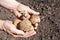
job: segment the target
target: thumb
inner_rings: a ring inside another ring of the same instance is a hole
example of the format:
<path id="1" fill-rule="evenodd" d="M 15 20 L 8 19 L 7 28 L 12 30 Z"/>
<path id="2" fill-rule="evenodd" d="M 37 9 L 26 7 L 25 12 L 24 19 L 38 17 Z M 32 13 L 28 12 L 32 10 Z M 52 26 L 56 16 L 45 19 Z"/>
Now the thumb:
<path id="1" fill-rule="evenodd" d="M 12 32 L 14 32 L 16 34 L 23 34 L 25 33 L 21 30 L 19 30 L 15 28 Z"/>
<path id="2" fill-rule="evenodd" d="M 38 15 L 41 13 L 35 11 L 31 9 L 30 10 L 29 8 L 28 13 Z"/>

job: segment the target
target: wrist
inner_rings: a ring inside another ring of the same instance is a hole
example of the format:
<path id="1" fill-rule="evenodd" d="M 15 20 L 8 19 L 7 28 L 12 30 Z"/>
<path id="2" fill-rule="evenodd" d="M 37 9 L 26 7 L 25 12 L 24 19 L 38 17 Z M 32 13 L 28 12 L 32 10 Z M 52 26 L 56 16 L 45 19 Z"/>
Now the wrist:
<path id="1" fill-rule="evenodd" d="M 15 9 L 20 3 L 14 0 L 0 0 L 0 5 L 1 5 L 6 8 L 9 9 Z"/>

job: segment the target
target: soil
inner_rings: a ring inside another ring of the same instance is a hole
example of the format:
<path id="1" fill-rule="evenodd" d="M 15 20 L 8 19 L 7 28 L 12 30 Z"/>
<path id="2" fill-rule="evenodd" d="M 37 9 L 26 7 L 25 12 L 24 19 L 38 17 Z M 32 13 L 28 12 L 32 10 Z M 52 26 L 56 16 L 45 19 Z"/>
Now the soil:
<path id="1" fill-rule="evenodd" d="M 22 3 L 23 4 L 27 5 L 28 6 L 32 9 L 36 11 L 40 12 L 40 13 L 41 23 L 40 21 L 37 31 L 36 29 L 37 33 L 37 34 L 31 37 L 27 38 L 15 38 L 6 32 L 1 30 L 0 31 L 0 40 L 60 40 L 60 0 L 17 0 L 17 1 Z M 5 7 L 0 6 L 0 17 L 1 21 L 2 19 L 6 20 L 7 19 L 13 21 L 13 20 L 15 17 L 11 12 L 4 8 Z"/>

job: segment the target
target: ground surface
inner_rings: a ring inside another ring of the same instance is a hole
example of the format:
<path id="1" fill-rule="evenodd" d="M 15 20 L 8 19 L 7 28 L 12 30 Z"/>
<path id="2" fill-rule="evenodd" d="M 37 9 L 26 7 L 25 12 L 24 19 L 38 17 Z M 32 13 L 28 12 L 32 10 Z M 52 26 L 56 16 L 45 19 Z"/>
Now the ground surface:
<path id="1" fill-rule="evenodd" d="M 39 12 L 40 12 L 41 21 L 37 30 L 36 29 L 37 33 L 37 34 L 31 37 L 27 38 L 15 38 L 13 37 L 9 34 L 1 30 L 0 31 L 0 40 L 60 40 L 60 0 L 17 0 L 17 1 L 29 6 L 33 9 Z M 6 19 L 11 20 L 11 21 L 15 18 L 13 14 L 6 9 L 1 6 L 0 7 L 0 19 Z"/>

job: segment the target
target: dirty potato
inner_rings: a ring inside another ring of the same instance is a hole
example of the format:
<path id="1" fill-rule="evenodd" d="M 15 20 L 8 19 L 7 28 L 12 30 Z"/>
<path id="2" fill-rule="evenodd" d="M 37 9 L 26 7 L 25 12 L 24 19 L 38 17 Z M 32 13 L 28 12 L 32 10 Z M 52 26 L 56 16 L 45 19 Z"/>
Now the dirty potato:
<path id="1" fill-rule="evenodd" d="M 40 17 L 37 15 L 32 15 L 31 19 L 29 20 L 33 23 L 32 24 L 38 23 L 36 22 L 40 22 Z"/>
<path id="2" fill-rule="evenodd" d="M 22 21 L 20 20 L 16 18 L 16 20 L 15 18 L 13 23 L 16 27 L 18 23 Z"/>
<path id="3" fill-rule="evenodd" d="M 34 29 L 31 23 L 28 19 L 24 19 L 26 20 L 21 21 L 20 25 L 20 29 L 24 31 L 27 31 L 34 30 Z"/>

